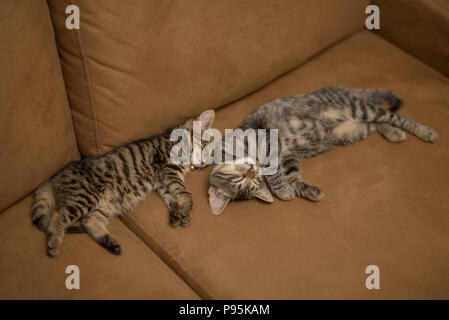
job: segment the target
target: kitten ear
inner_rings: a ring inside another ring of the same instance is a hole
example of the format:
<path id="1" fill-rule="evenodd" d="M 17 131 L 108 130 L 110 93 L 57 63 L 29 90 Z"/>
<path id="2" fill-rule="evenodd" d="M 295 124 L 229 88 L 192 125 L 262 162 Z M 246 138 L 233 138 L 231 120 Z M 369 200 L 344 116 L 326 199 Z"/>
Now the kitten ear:
<path id="1" fill-rule="evenodd" d="M 200 122 L 201 120 L 201 126 L 202 130 L 205 130 L 211 128 L 215 117 L 215 111 L 213 110 L 209 110 L 202 112 L 198 119 Z"/>
<path id="2" fill-rule="evenodd" d="M 261 187 L 255 192 L 254 196 L 257 198 L 262 200 L 266 202 L 272 203 L 274 200 L 272 195 L 270 191 L 265 183 L 263 183 Z"/>
<path id="3" fill-rule="evenodd" d="M 211 185 L 209 188 L 209 201 L 210 207 L 214 215 L 220 215 L 230 201 L 230 198 L 223 193 L 220 189 L 216 187 Z"/>

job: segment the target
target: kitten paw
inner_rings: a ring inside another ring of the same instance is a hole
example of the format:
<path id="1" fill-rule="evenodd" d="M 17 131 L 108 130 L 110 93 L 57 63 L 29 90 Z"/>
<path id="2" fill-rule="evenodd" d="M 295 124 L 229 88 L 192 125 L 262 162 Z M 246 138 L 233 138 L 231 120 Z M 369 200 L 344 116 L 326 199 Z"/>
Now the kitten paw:
<path id="1" fill-rule="evenodd" d="M 121 255 L 122 249 L 121 250 L 121 245 L 117 243 L 118 244 L 112 245 L 106 249 L 111 253 L 117 255 Z"/>
<path id="2" fill-rule="evenodd" d="M 109 235 L 105 235 L 100 239 L 99 243 L 111 253 L 116 255 L 120 255 L 121 253 L 121 246 L 113 237 Z"/>
<path id="3" fill-rule="evenodd" d="M 421 140 L 425 142 L 432 143 L 436 141 L 439 137 L 439 136 L 436 132 L 436 131 L 429 127 L 423 126 L 421 126 L 418 131 L 417 134 L 417 135 Z"/>
<path id="4" fill-rule="evenodd" d="M 190 225 L 190 217 L 186 217 L 181 220 L 181 225 L 182 227 L 186 227 Z"/>
<path id="5" fill-rule="evenodd" d="M 177 217 L 173 215 L 171 215 L 170 218 L 170 224 L 172 227 L 176 227 L 180 226 L 181 222 L 179 218 L 180 217 Z"/>
<path id="6" fill-rule="evenodd" d="M 378 133 L 384 137 L 387 141 L 394 143 L 398 143 L 406 140 L 407 136 L 404 130 L 401 129 L 385 123 L 379 123 L 375 125 L 375 127 Z"/>
<path id="7" fill-rule="evenodd" d="M 187 227 L 190 223 L 190 216 L 192 209 L 192 204 L 190 200 L 189 201 L 185 201 L 182 203 L 178 203 L 174 202 L 170 204 L 170 225 L 173 227 L 181 226 L 183 227 Z"/>
<path id="8" fill-rule="evenodd" d="M 293 200 L 295 197 L 295 192 L 293 188 L 289 185 L 285 184 L 281 189 L 276 191 L 272 190 L 272 193 L 281 200 L 286 201 Z"/>
<path id="9" fill-rule="evenodd" d="M 60 250 L 55 248 L 47 248 L 47 252 L 48 256 L 52 257 L 56 257 L 60 255 Z"/>
<path id="10" fill-rule="evenodd" d="M 49 233 L 48 235 L 47 248 L 47 254 L 51 257 L 55 257 L 60 255 L 60 239 L 57 235 L 53 233 Z"/>
<path id="11" fill-rule="evenodd" d="M 405 141 L 407 139 L 407 135 L 405 131 L 401 130 L 401 132 L 397 135 L 391 138 L 390 140 L 391 142 L 395 142 L 397 143 Z"/>
<path id="12" fill-rule="evenodd" d="M 400 129 L 394 128 L 398 130 L 396 130 L 389 132 L 388 135 L 384 135 L 384 136 L 389 142 L 398 143 L 405 141 L 407 138 L 406 132 Z"/>
<path id="13" fill-rule="evenodd" d="M 303 183 L 302 186 L 300 193 L 300 196 L 308 200 L 316 202 L 321 200 L 324 196 L 324 193 L 317 187 Z"/>

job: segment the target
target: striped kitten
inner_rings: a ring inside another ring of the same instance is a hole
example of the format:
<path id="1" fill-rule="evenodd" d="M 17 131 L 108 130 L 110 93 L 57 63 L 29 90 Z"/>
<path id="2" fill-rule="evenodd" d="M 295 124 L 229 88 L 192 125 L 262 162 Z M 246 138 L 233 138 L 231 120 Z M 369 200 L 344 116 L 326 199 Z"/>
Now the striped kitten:
<path id="1" fill-rule="evenodd" d="M 404 130 L 416 136 L 425 142 L 433 142 L 439 137 L 434 130 L 394 113 L 401 105 L 401 100 L 391 92 L 382 90 L 350 89 L 331 87 L 321 89 L 310 94 L 287 97 L 270 101 L 248 116 L 242 124 L 240 129 L 278 129 L 279 167 L 275 175 L 259 175 L 259 166 L 250 164 L 221 164 L 214 167 L 210 175 L 209 202 L 213 213 L 219 215 L 231 200 L 257 198 L 270 202 L 274 201 L 271 193 L 283 200 L 290 200 L 297 196 L 313 201 L 322 200 L 323 192 L 318 188 L 302 181 L 299 168 L 301 160 L 332 149 L 340 145 L 352 144 L 368 136 L 371 131 L 378 131 L 387 141 L 400 142 L 406 139 Z M 389 104 L 391 109 L 385 110 L 379 106 L 383 104 Z"/>
<path id="2" fill-rule="evenodd" d="M 41 230 L 46 231 L 47 237 L 47 253 L 51 256 L 59 255 L 64 234 L 75 222 L 80 221 L 83 228 L 91 237 L 113 254 L 121 254 L 121 246 L 106 228 L 110 219 L 115 216 L 119 216 L 134 209 L 138 203 L 145 199 L 151 191 L 156 190 L 168 207 L 170 214 L 170 222 L 172 226 L 187 226 L 190 221 L 190 216 L 193 204 L 191 195 L 184 184 L 184 174 L 195 168 L 185 164 L 175 165 L 170 160 L 170 152 L 173 145 L 178 143 L 170 141 L 170 131 L 164 134 L 121 146 L 99 157 L 82 159 L 70 163 L 55 174 L 35 191 L 32 207 L 32 221 Z M 188 131 L 192 138 L 193 120 L 200 120 L 202 132 L 211 127 L 215 114 L 213 110 L 209 110 L 202 113 L 198 119 L 191 119 L 179 127 Z"/>

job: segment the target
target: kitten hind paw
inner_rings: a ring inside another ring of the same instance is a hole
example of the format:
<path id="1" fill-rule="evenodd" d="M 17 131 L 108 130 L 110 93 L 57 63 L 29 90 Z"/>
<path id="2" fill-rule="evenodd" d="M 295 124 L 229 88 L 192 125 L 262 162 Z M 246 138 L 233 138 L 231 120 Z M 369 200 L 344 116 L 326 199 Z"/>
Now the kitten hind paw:
<path id="1" fill-rule="evenodd" d="M 417 134 L 418 138 L 425 142 L 432 143 L 436 141 L 439 137 L 439 136 L 436 131 L 429 127 L 423 126 L 421 126 L 418 131 Z"/>
<path id="2" fill-rule="evenodd" d="M 406 132 L 402 130 L 398 129 L 389 133 L 388 135 L 383 135 L 385 139 L 386 139 L 390 142 L 395 143 L 399 143 L 405 141 L 407 138 Z"/>
<path id="3" fill-rule="evenodd" d="M 113 237 L 109 235 L 105 235 L 104 237 L 100 239 L 99 243 L 106 249 L 111 253 L 116 255 L 120 255 L 122 250 L 121 247 L 121 246 Z"/>

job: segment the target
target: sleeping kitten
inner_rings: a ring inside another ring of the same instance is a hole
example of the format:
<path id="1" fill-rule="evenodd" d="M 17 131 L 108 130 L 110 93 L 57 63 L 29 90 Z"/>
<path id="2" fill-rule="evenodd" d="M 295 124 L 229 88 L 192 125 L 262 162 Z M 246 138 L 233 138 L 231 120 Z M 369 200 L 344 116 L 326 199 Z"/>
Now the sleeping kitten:
<path id="1" fill-rule="evenodd" d="M 209 200 L 212 211 L 215 215 L 219 215 L 231 200 L 258 198 L 268 202 L 274 201 L 269 191 L 282 200 L 290 200 L 297 196 L 313 201 L 320 201 L 324 194 L 319 188 L 302 181 L 299 168 L 301 160 L 332 149 L 340 145 L 351 144 L 367 137 L 371 131 L 377 131 L 389 142 L 400 142 L 406 139 L 405 131 L 413 134 L 425 142 L 433 142 L 439 137 L 434 130 L 394 113 L 402 104 L 401 100 L 391 92 L 382 90 L 350 89 L 332 87 L 321 89 L 310 94 L 300 95 L 270 101 L 248 116 L 241 126 L 241 130 L 252 129 L 278 129 L 279 167 L 276 174 L 260 176 L 258 164 L 221 164 L 214 167 L 210 175 Z M 385 111 L 380 105 L 389 103 L 390 109 Z"/>
<path id="2" fill-rule="evenodd" d="M 108 230 L 107 225 L 112 217 L 121 215 L 132 210 L 155 189 L 169 208 L 171 225 L 176 226 L 180 225 L 185 227 L 189 224 L 192 207 L 192 198 L 190 192 L 186 190 L 184 183 L 184 174 L 194 169 L 194 166 L 185 164 L 175 165 L 170 161 L 170 151 L 177 142 L 170 141 L 170 131 L 164 134 L 118 147 L 102 156 L 73 161 L 59 171 L 35 191 L 32 207 L 32 220 L 37 227 L 47 233 L 47 253 L 51 256 L 59 256 L 61 243 L 65 233 L 75 222 L 80 221 L 82 226 L 91 237 L 113 254 L 121 254 L 121 246 Z M 202 113 L 198 119 L 191 119 L 178 128 L 186 129 L 192 137 L 193 120 L 201 120 L 201 131 L 211 128 L 215 114 L 213 110 L 209 110 Z"/>

